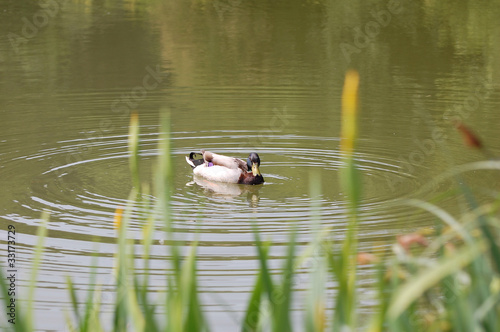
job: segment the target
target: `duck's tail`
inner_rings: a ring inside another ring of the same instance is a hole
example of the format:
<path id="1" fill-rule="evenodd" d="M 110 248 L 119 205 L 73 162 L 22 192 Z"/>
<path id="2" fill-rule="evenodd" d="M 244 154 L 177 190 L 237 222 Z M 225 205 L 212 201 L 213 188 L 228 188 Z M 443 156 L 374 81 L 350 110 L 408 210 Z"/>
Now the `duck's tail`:
<path id="1" fill-rule="evenodd" d="M 203 155 L 199 153 L 191 152 L 190 155 L 185 157 L 186 159 L 186 161 L 193 169 L 198 166 L 204 163 Z"/>

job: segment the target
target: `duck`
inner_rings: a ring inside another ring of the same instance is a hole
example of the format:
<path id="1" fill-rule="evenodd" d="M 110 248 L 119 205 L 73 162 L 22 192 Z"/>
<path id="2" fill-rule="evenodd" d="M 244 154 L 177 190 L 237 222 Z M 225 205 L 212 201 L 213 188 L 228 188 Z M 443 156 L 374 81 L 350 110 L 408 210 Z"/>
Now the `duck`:
<path id="1" fill-rule="evenodd" d="M 192 152 L 186 157 L 186 161 L 192 168 L 194 174 L 210 181 L 239 184 L 256 185 L 264 183 L 264 179 L 259 169 L 260 163 L 260 158 L 258 154 L 254 152 L 250 153 L 246 162 L 244 160 L 214 153 L 209 151 L 201 150 L 201 153 Z"/>

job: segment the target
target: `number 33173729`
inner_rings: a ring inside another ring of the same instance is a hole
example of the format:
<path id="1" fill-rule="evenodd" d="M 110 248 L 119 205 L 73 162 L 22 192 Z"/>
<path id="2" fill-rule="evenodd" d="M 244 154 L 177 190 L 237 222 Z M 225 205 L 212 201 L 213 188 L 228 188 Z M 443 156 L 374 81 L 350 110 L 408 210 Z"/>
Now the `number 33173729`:
<path id="1" fill-rule="evenodd" d="M 15 244 L 16 246 L 15 237 L 15 226 L 9 224 L 8 229 L 8 264 L 9 268 L 15 268 Z"/>

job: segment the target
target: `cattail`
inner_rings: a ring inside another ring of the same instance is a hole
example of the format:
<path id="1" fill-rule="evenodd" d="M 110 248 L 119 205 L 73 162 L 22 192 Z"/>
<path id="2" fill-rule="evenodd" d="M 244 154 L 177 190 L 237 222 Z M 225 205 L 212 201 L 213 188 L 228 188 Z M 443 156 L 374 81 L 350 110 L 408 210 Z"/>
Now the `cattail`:
<path id="1" fill-rule="evenodd" d="M 120 206 L 116 208 L 114 216 L 114 225 L 115 229 L 119 230 L 121 226 L 122 217 L 123 213 L 123 208 Z"/>
<path id="2" fill-rule="evenodd" d="M 350 158 L 352 158 L 357 137 L 357 123 L 358 101 L 358 96 L 359 76 L 358 72 L 351 70 L 346 74 L 342 96 L 342 113 L 341 136 L 340 151 Z"/>
<path id="3" fill-rule="evenodd" d="M 455 126 L 461 133 L 463 137 L 465 144 L 470 147 L 475 148 L 481 149 L 483 147 L 481 142 L 477 136 L 467 127 L 462 123 L 461 122 L 457 122 L 456 121 Z"/>

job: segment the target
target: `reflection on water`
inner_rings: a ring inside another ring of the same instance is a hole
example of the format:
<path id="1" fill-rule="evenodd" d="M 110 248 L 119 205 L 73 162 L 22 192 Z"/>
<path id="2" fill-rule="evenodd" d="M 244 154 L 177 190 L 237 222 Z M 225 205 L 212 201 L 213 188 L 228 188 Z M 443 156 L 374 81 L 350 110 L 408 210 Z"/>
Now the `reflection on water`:
<path id="1" fill-rule="evenodd" d="M 217 331 L 233 331 L 241 317 L 257 265 L 252 230 L 252 220 L 274 244 L 272 268 L 277 270 L 283 247 L 287 242 L 291 224 L 296 225 L 300 244 L 311 238 L 311 209 L 319 204 L 321 224 L 333 228 L 333 237 L 341 241 L 345 227 L 345 204 L 338 180 L 341 159 L 338 150 L 340 92 L 346 67 L 360 70 L 362 107 L 359 149 L 355 156 L 364 177 L 359 242 L 363 251 L 384 251 L 397 234 L 435 223 L 407 206 L 388 207 L 391 202 L 410 195 L 450 165 L 481 158 L 463 147 L 459 136 L 449 124 L 451 119 L 462 119 L 482 137 L 494 155 L 500 151 L 496 125 L 500 120 L 498 87 L 499 9 L 487 3 L 439 1 L 405 2 L 373 36 L 368 29 L 387 8 L 387 3 L 311 1 L 210 3 L 202 1 L 108 1 L 104 3 L 55 0 L 60 6 L 43 27 L 31 19 L 43 9 L 36 1 L 7 3 L 0 11 L 0 29 L 8 34 L 0 41 L 0 172 L 2 225 L 15 224 L 18 231 L 18 257 L 21 289 L 26 285 L 40 212 L 50 209 L 51 217 L 35 307 L 40 330 L 65 330 L 61 312 L 70 303 L 64 277 L 70 275 L 80 293 L 88 288 L 92 252 L 98 252 L 98 280 L 103 286 L 103 303 L 113 302 L 113 258 L 116 236 L 112 221 L 115 208 L 126 204 L 131 184 L 128 167 L 127 134 L 130 111 L 139 111 L 141 124 L 141 178 L 154 187 L 152 172 L 158 153 L 158 110 L 168 108 L 171 114 L 174 169 L 172 215 L 176 241 L 199 238 L 199 272 L 204 304 Z M 251 151 L 259 152 L 265 183 L 259 187 L 213 183 L 194 177 L 183 156 L 202 149 L 243 158 Z M 164 293 L 164 277 L 169 268 L 165 237 L 159 222 L 154 237 L 151 286 L 154 292 Z M 130 236 L 139 240 L 146 207 L 137 205 L 129 230 Z M 466 177 L 482 190 L 492 182 L 490 174 L 470 174 Z M 311 198 L 310 178 L 321 177 L 321 196 Z M 374 271 L 360 270 L 363 287 L 369 287 Z M 430 199 L 449 186 L 444 184 L 422 198 Z M 27 39 L 15 48 L 9 35 Z M 353 51 L 347 59 L 343 51 L 348 44 Z M 35 25 L 36 32 L 28 30 L 26 22 Z M 109 307 L 103 306 L 104 315 L 110 315 Z M 5 246 L 5 235 L 1 235 L 0 246 Z M 453 206 L 457 203 L 451 198 L 445 203 Z M 307 288 L 305 280 L 297 288 Z M 370 300 L 362 303 L 369 310 Z"/>
<path id="2" fill-rule="evenodd" d="M 203 193 L 208 197 L 211 197 L 217 199 L 232 201 L 232 199 L 238 196 L 245 194 L 249 203 L 253 206 L 257 206 L 259 199 L 259 191 L 262 186 L 255 186 L 241 185 L 229 183 L 212 182 L 198 176 L 194 176 L 193 181 L 187 183 L 186 186 L 191 186 L 195 184 L 200 187 L 195 189 L 200 192 L 200 188 L 203 189 Z"/>

